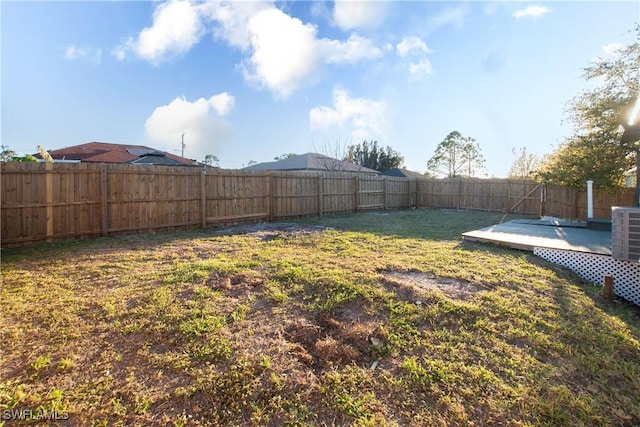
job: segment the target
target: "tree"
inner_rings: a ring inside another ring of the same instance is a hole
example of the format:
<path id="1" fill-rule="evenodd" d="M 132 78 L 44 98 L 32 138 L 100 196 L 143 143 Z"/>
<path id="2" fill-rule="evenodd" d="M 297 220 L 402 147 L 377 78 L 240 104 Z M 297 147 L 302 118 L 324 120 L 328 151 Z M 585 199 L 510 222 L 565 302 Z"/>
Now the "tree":
<path id="1" fill-rule="evenodd" d="M 211 154 L 207 154 L 205 157 L 203 162 L 207 165 L 217 167 L 219 166 L 219 158 L 216 156 Z"/>
<path id="2" fill-rule="evenodd" d="M 283 160 L 297 156 L 297 154 L 293 153 L 284 153 L 279 156 L 275 157 L 274 158 L 275 161 Z"/>
<path id="3" fill-rule="evenodd" d="M 478 143 L 476 143 L 474 138 L 468 137 L 464 137 L 457 131 L 452 131 L 443 141 L 438 144 L 434 154 L 427 163 L 427 170 L 436 175 L 451 177 L 465 175 L 469 177 L 475 176 L 480 172 L 484 170 L 485 161 Z"/>
<path id="4" fill-rule="evenodd" d="M 345 164 L 339 159 L 343 159 L 346 155 L 346 149 L 344 144 L 338 139 L 333 144 L 326 141 L 317 146 L 315 142 L 312 142 L 313 152 L 327 157 L 323 159 L 318 159 L 318 162 L 322 168 L 330 172 L 339 172 L 345 170 Z"/>
<path id="5" fill-rule="evenodd" d="M 37 162 L 38 160 L 37 158 L 30 154 L 27 154 L 23 156 L 15 156 L 11 158 L 11 161 L 18 162 Z"/>
<path id="6" fill-rule="evenodd" d="M 568 119 L 574 126 L 573 133 L 559 146 L 557 150 L 544 160 L 539 176 L 547 182 L 577 187 L 584 187 L 586 180 L 594 180 L 594 187 L 609 188 L 623 185 L 625 174 L 632 170 L 636 160 L 638 147 L 635 142 L 620 144 L 620 124 L 627 122 L 629 113 L 640 90 L 640 59 L 640 25 L 630 32 L 635 34 L 635 42 L 627 46 L 617 49 L 613 57 L 605 59 L 600 58 L 583 69 L 583 77 L 587 82 L 599 84 L 594 88 L 585 90 L 570 101 L 567 109 Z"/>
<path id="7" fill-rule="evenodd" d="M 21 156 L 17 156 L 17 154 L 14 150 L 10 150 L 8 146 L 0 145 L 1 150 L 0 155 L 0 161 L 10 162 L 37 162 L 37 158 L 32 155 L 28 154 Z"/>
<path id="8" fill-rule="evenodd" d="M 534 177 L 534 173 L 540 168 L 541 161 L 539 157 L 532 153 L 527 153 L 526 147 L 522 147 L 517 151 L 514 147 L 512 151 L 515 156 L 519 152 L 518 156 L 514 161 L 509 172 L 508 177 L 514 179 L 530 179 Z"/>
<path id="9" fill-rule="evenodd" d="M 4 145 L 0 145 L 1 150 L 0 155 L 0 161 L 10 161 L 15 157 L 17 153 L 13 150 L 9 149 L 9 147 Z"/>
<path id="10" fill-rule="evenodd" d="M 560 146 L 558 150 L 547 157 L 537 176 L 546 182 L 577 188 L 583 188 L 588 180 L 594 180 L 594 187 L 603 188 L 611 188 L 623 186 L 624 182 L 624 170 L 630 168 L 626 155 L 619 144 L 611 143 L 594 144 L 590 138 L 581 136 L 575 136 Z"/>
<path id="11" fill-rule="evenodd" d="M 394 150 L 389 146 L 385 148 L 379 147 L 377 141 L 370 142 L 364 141 L 362 144 L 353 144 L 348 147 L 347 152 L 343 160 L 353 163 L 360 166 L 379 171 L 383 171 L 403 166 L 404 161 L 404 157 L 398 152 Z"/>

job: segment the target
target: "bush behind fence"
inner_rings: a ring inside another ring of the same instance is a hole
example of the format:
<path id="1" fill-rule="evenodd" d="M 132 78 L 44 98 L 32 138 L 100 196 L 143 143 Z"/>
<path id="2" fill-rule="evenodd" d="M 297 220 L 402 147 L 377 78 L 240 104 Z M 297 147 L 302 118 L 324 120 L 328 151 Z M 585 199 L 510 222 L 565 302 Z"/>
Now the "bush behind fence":
<path id="1" fill-rule="evenodd" d="M 573 219 L 586 219 L 586 193 L 571 188 L 541 185 L 533 181 L 497 179 L 410 179 L 350 174 L 342 172 L 258 172 L 184 166 L 165 166 L 81 163 L 77 164 L 3 162 L 1 168 L 1 239 L 3 247 L 20 246 L 44 241 L 105 235 L 227 225 L 251 221 L 270 221 L 328 214 L 416 207 L 478 210 L 516 213 L 524 215 L 549 215 Z M 595 218 L 609 218 L 611 206 L 631 206 L 634 202 L 634 190 L 625 190 L 614 194 L 599 192 L 594 193 Z"/>

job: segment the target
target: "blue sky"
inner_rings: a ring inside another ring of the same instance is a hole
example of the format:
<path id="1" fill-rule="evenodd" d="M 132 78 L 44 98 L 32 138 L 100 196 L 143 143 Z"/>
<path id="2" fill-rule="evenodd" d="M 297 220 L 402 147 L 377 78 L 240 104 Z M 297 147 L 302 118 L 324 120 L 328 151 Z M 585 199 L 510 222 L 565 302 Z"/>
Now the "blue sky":
<path id="1" fill-rule="evenodd" d="M 373 139 L 402 153 L 407 167 L 423 173 L 438 143 L 453 129 L 476 139 L 487 161 L 487 176 L 505 177 L 514 159 L 512 149 L 522 147 L 541 156 L 551 152 L 571 131 L 570 125 L 562 122 L 567 101 L 587 87 L 580 74 L 590 61 L 615 55 L 615 47 L 632 42 L 630 31 L 640 19 L 640 1 L 598 2 L 472 1 L 382 2 L 378 1 L 292 2 L 196 2 L 176 1 L 136 2 L 0 2 L 2 57 L 1 143 L 22 154 L 35 153 L 37 144 L 51 150 L 93 141 L 147 145 L 180 155 L 182 132 L 186 143 L 185 157 L 201 160 L 208 154 L 217 155 L 223 168 L 239 168 L 251 161 L 263 162 L 283 153 L 336 152 L 351 144 Z"/>

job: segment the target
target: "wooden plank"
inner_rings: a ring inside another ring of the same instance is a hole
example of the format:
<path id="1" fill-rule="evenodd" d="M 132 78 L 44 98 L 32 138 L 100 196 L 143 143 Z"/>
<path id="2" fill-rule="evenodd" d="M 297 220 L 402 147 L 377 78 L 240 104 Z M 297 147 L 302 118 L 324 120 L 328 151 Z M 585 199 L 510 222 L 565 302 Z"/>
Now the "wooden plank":
<path id="1" fill-rule="evenodd" d="M 609 275 L 605 275 L 604 278 L 604 284 L 602 292 L 602 295 L 604 299 L 610 302 L 613 302 L 615 298 L 614 289 L 614 279 L 613 277 Z"/>
<path id="2" fill-rule="evenodd" d="M 541 187 L 541 184 L 538 184 L 530 191 L 523 197 L 518 200 L 512 207 L 508 209 L 508 212 L 512 212 L 526 199 L 530 196 Z"/>
<path id="3" fill-rule="evenodd" d="M 108 183 L 107 169 L 106 164 L 102 163 L 101 166 L 101 232 L 102 236 L 106 236 L 108 233 Z"/>
<path id="4" fill-rule="evenodd" d="M 199 220 L 197 221 L 178 223 L 165 224 L 154 226 L 148 226 L 144 228 L 140 227 L 132 227 L 110 228 L 108 233 L 136 232 L 143 233 L 151 230 L 155 230 L 172 229 L 190 227 L 197 227 L 201 224 Z"/>
<path id="5" fill-rule="evenodd" d="M 318 173 L 257 173 L 208 169 L 205 177 L 201 174 L 202 169 L 190 167 L 80 164 L 25 164 L 2 164 L 2 243 L 50 240 L 76 235 L 80 237 L 99 229 L 101 233 L 171 228 L 204 224 L 202 219 L 261 215 L 266 211 L 267 219 L 357 211 L 361 209 L 391 209 L 415 206 L 437 208 L 459 207 L 471 210 L 504 211 L 505 206 L 513 212 L 539 214 L 543 211 L 551 215 L 568 218 L 586 215 L 585 192 L 563 187 L 542 187 L 540 196 L 532 196 L 538 183 L 524 180 L 438 179 L 409 180 L 400 178 L 384 178 L 328 172 L 319 177 Z M 635 200 L 633 189 L 614 193 L 594 192 L 594 213 L 603 218 L 609 217 L 611 206 L 629 204 Z"/>
<path id="6" fill-rule="evenodd" d="M 64 201 L 62 202 L 42 203 L 20 204 L 13 205 L 9 206 L 2 206 L 2 209 L 6 209 L 8 210 L 15 209 L 20 209 L 42 207 L 58 207 L 67 206 L 90 205 L 98 205 L 102 203 L 99 201 L 70 201 L 68 202 Z"/>
<path id="7" fill-rule="evenodd" d="M 53 207 L 49 205 L 53 202 L 53 191 L 54 187 L 53 180 L 53 163 L 46 162 L 45 165 L 46 169 L 49 173 L 45 175 L 46 181 L 46 228 L 47 242 L 53 242 L 54 227 Z"/>
<path id="8" fill-rule="evenodd" d="M 483 241 L 496 243 L 519 249 L 531 250 L 535 247 L 539 247 L 587 252 L 605 255 L 611 255 L 611 232 L 592 230 L 584 228 L 560 227 L 512 222 L 507 222 L 482 229 L 468 232 L 462 235 L 464 240 Z"/>
<path id="9" fill-rule="evenodd" d="M 23 243 L 44 242 L 47 240 L 47 236 L 35 236 L 33 237 L 3 238 L 2 241 L 3 244 L 16 243 Z M 93 231 L 84 231 L 81 235 L 77 232 L 62 233 L 55 236 L 57 239 L 72 238 L 80 238 L 94 236 L 100 236 L 101 231 L 97 229 Z"/>
<path id="10" fill-rule="evenodd" d="M 360 185 L 359 178 L 357 175 L 354 179 L 354 212 L 358 212 L 359 211 L 360 193 Z"/>
<path id="11" fill-rule="evenodd" d="M 317 179 L 318 179 L 317 189 L 318 197 L 318 216 L 322 217 L 323 215 L 323 183 L 323 176 L 319 175 Z"/>
<path id="12" fill-rule="evenodd" d="M 273 177 L 270 171 L 267 176 L 267 188 L 266 203 L 267 221 L 271 222 L 273 214 Z"/>
<path id="13" fill-rule="evenodd" d="M 525 243 L 511 242 L 506 242 L 502 240 L 497 239 L 493 239 L 486 237 L 479 237 L 467 235 L 463 235 L 462 240 L 468 242 L 492 243 L 509 247 L 515 249 L 533 252 L 534 246 Z"/>
<path id="14" fill-rule="evenodd" d="M 200 177 L 200 204 L 201 226 L 202 228 L 206 228 L 207 224 L 206 205 L 206 177 L 207 179 L 206 173 L 206 169 L 202 169 Z"/>
<path id="15" fill-rule="evenodd" d="M 262 212 L 260 213 L 240 215 L 233 215 L 218 217 L 208 217 L 207 222 L 211 223 L 213 222 L 228 221 L 248 219 L 257 218 L 268 217 L 268 212 Z"/>
<path id="16" fill-rule="evenodd" d="M 384 210 L 387 210 L 388 208 L 388 198 L 387 189 L 388 185 L 387 178 L 385 177 L 382 184 L 383 186 L 383 202 Z"/>

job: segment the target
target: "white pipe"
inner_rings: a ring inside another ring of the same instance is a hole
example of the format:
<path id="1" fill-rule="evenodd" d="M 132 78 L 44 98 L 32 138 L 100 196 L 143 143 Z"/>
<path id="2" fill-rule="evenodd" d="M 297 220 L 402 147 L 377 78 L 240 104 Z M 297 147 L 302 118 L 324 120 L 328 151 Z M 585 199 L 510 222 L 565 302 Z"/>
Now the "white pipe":
<path id="1" fill-rule="evenodd" d="M 589 219 L 593 218 L 593 181 L 588 179 L 587 184 L 587 218 Z"/>

